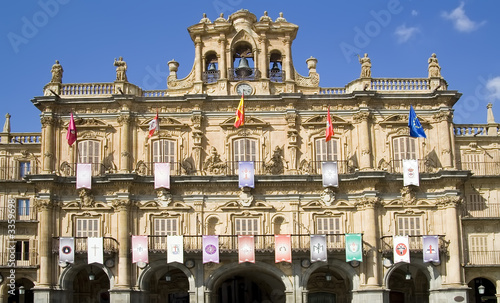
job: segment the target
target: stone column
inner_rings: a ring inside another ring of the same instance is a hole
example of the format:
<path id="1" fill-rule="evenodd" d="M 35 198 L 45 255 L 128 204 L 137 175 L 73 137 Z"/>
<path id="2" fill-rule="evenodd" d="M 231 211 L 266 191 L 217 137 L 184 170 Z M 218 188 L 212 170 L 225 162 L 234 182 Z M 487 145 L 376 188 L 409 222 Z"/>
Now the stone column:
<path id="1" fill-rule="evenodd" d="M 111 291 L 111 301 L 118 302 L 131 302 L 131 268 L 132 260 L 129 258 L 131 246 L 130 229 L 130 212 L 131 202 L 128 197 L 121 199 L 117 199 L 112 202 L 112 205 L 118 217 L 118 234 L 117 239 L 120 244 L 118 255 L 118 277 L 116 285 Z"/>
<path id="2" fill-rule="evenodd" d="M 377 208 L 380 204 L 379 198 L 375 197 L 365 197 L 360 199 L 356 202 L 356 206 L 362 211 L 363 225 L 362 224 L 363 241 L 369 244 L 370 248 L 367 253 L 363 266 L 365 267 L 365 282 L 367 287 L 380 287 L 381 283 L 380 272 L 381 274 L 381 262 L 379 254 L 379 244 L 380 242 L 379 229 L 376 211 Z"/>
<path id="3" fill-rule="evenodd" d="M 40 230 L 39 249 L 39 259 L 40 263 L 39 274 L 39 281 L 34 289 L 33 287 L 35 302 L 51 302 L 51 296 L 53 283 L 52 279 L 53 263 L 52 245 L 53 225 L 53 204 L 49 197 L 48 199 L 35 199 L 35 206 L 38 212 L 40 222 L 39 226 Z"/>
<path id="4" fill-rule="evenodd" d="M 200 36 L 196 36 L 195 41 L 195 82 L 201 82 L 202 80 L 202 74 L 203 66 L 202 68 L 203 63 L 202 56 L 202 44 Z"/>
<path id="5" fill-rule="evenodd" d="M 371 158 L 372 150 L 370 136 L 369 120 L 371 115 L 369 111 L 363 111 L 353 115 L 354 121 L 359 124 L 358 129 L 358 144 L 360 152 L 360 158 L 359 165 L 361 170 L 366 170 L 372 168 Z"/>
<path id="6" fill-rule="evenodd" d="M 121 141 L 120 148 L 121 152 L 120 153 L 121 157 L 120 166 L 120 173 L 127 173 L 131 171 L 130 166 L 130 160 L 132 156 L 130 145 L 130 126 L 131 118 L 129 112 L 122 112 L 118 118 L 118 121 L 122 129 L 122 133 L 120 137 Z"/>
<path id="7" fill-rule="evenodd" d="M 440 147 L 441 151 L 441 162 L 444 169 L 450 169 L 454 167 L 453 162 L 453 151 L 454 147 L 452 147 L 451 140 L 452 134 L 451 136 L 452 130 L 452 116 L 451 112 L 447 111 L 441 111 L 434 116 L 434 120 L 438 121 L 438 129 L 439 135 L 438 133 Z"/>
<path id="8" fill-rule="evenodd" d="M 227 66 L 226 45 L 226 38 L 224 34 L 221 34 L 219 37 L 220 50 L 218 66 L 221 80 L 222 79 L 227 79 L 227 72 L 228 66 Z"/>
<path id="9" fill-rule="evenodd" d="M 292 63 L 291 48 L 291 38 L 289 34 L 288 33 L 283 41 L 285 45 L 285 51 L 284 62 L 285 78 L 287 81 L 290 80 L 294 81 L 294 75 Z"/>
<path id="10" fill-rule="evenodd" d="M 49 113 L 49 116 L 44 116 L 41 118 L 42 130 L 42 143 L 43 141 L 42 150 L 43 153 L 42 158 L 42 163 L 43 173 L 49 174 L 54 171 L 54 161 L 55 157 L 54 142 L 55 135 L 54 128 L 55 122 L 56 122 L 54 117 L 52 117 L 52 113 Z"/>
<path id="11" fill-rule="evenodd" d="M 266 33 L 261 33 L 258 40 L 260 45 L 259 70 L 261 71 L 261 77 L 266 79 L 269 78 L 268 69 L 269 69 L 269 65 L 268 60 L 270 57 L 267 50 L 267 38 L 265 34 Z"/>

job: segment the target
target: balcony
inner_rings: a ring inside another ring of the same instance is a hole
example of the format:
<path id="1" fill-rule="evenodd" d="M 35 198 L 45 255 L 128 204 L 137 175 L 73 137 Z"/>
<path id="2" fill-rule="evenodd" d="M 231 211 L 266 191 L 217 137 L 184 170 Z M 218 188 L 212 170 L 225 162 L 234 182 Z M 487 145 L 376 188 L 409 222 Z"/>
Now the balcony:
<path id="1" fill-rule="evenodd" d="M 210 70 L 203 72 L 202 77 L 203 82 L 208 84 L 217 82 L 217 81 L 220 77 L 220 71 L 218 70 Z"/>
<path id="2" fill-rule="evenodd" d="M 38 254 L 36 250 L 31 250 L 28 252 L 15 252 L 13 255 L 9 252 L 4 251 L 0 253 L 0 267 L 12 267 L 12 265 L 17 268 L 31 268 L 39 266 L 38 258 Z"/>
<path id="3" fill-rule="evenodd" d="M 496 176 L 500 175 L 500 162 L 459 162 L 458 164 L 458 168 L 464 170 L 470 170 L 474 175 L 479 176 Z"/>
<path id="4" fill-rule="evenodd" d="M 72 163 L 64 162 L 60 164 L 59 171 L 58 170 L 59 175 L 66 177 L 71 177 L 76 176 L 76 173 L 77 163 Z M 110 172 L 110 168 L 101 163 L 90 163 L 91 165 L 92 176 L 102 176 Z"/>
<path id="5" fill-rule="evenodd" d="M 422 235 L 409 235 L 409 244 L 411 252 L 419 253 L 423 253 L 423 246 Z M 391 255 L 393 252 L 393 236 L 382 236 L 382 245 L 381 250 L 384 255 Z M 440 253 L 447 252 L 448 245 L 449 243 L 445 240 L 443 235 L 439 235 L 439 249 Z"/>
<path id="6" fill-rule="evenodd" d="M 280 83 L 284 82 L 285 78 L 285 71 L 283 70 L 277 70 L 269 69 L 268 72 L 270 81 L 273 82 Z"/>
<path id="7" fill-rule="evenodd" d="M 493 265 L 498 266 L 500 263 L 500 251 L 466 251 L 465 257 L 466 265 L 480 265 L 491 266 Z"/>
<path id="8" fill-rule="evenodd" d="M 463 214 L 462 214 L 464 218 L 500 218 L 500 203 L 491 203 L 487 202 L 473 203 L 468 202 L 463 205 Z"/>
<path id="9" fill-rule="evenodd" d="M 275 235 L 254 235 L 255 247 L 256 252 L 274 252 L 275 239 Z M 234 253 L 238 252 L 238 235 L 219 235 L 219 249 L 221 253 Z M 292 234 L 291 239 L 292 251 L 297 252 L 308 252 L 310 249 L 310 234 Z M 201 253 L 203 247 L 202 244 L 202 236 L 190 235 L 183 235 L 183 241 L 184 251 L 188 253 Z M 327 238 L 327 248 L 329 252 L 341 252 L 345 251 L 345 234 L 326 234 Z M 152 253 L 167 253 L 167 236 L 149 235 L 148 238 L 149 251 Z"/>
<path id="10" fill-rule="evenodd" d="M 111 237 L 103 237 L 103 246 L 104 254 L 113 254 L 118 252 L 119 248 L 119 244 L 117 240 Z M 88 252 L 87 241 L 87 237 L 74 237 L 75 241 L 75 245 L 74 249 L 76 254 L 85 254 Z M 59 254 L 59 237 L 53 237 L 52 250 L 53 254 Z"/>
<path id="11" fill-rule="evenodd" d="M 442 168 L 441 166 L 429 159 L 419 159 L 417 160 L 419 169 L 419 173 L 433 173 Z M 391 160 L 390 162 L 386 162 L 379 165 L 379 169 L 385 170 L 389 172 L 390 173 L 403 173 L 403 160 Z"/>
<path id="12" fill-rule="evenodd" d="M 235 71 L 239 68 L 230 68 L 228 71 L 228 76 L 229 80 L 234 81 L 251 80 L 255 80 L 260 78 L 260 74 L 257 68 L 247 68 L 248 72 L 247 74 L 243 75 L 244 74 L 238 75 Z"/>
<path id="13" fill-rule="evenodd" d="M 37 167 L 33 167 L 22 169 L 19 167 L 5 166 L 7 167 L 0 167 L 0 181 L 19 181 L 23 180 L 26 175 L 33 174 L 38 174 L 39 172 L 39 168 Z"/>
<path id="14" fill-rule="evenodd" d="M 34 207 L 30 207 L 26 208 L 17 208 L 15 209 L 16 215 L 16 221 L 37 221 L 37 209 Z M 4 208 L 0 208 L 0 221 L 5 221 L 9 220 L 8 216 L 9 212 L 12 208 L 10 209 L 7 207 L 2 207 Z"/>

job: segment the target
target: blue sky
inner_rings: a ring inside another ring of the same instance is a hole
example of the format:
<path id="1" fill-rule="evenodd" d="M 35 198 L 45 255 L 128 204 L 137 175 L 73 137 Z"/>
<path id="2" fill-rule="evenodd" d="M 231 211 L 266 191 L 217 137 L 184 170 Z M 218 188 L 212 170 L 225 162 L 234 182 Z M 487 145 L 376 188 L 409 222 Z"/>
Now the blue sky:
<path id="1" fill-rule="evenodd" d="M 312 56 L 318 59 L 318 69 L 321 87 L 341 87 L 360 76 L 360 66 L 353 52 L 368 53 L 372 63 L 372 77 L 415 78 L 427 77 L 427 61 L 432 53 L 436 53 L 449 89 L 460 91 L 464 95 L 455 107 L 455 123 L 486 123 L 486 104 L 492 102 L 496 120 L 500 122 L 500 104 L 495 104 L 500 98 L 500 58 L 498 54 L 500 25 L 498 15 L 500 4 L 496 1 L 431 1 L 427 0 L 353 1 L 262 1 L 258 0 L 134 1 L 113 1 L 40 0 L 36 1 L 2 1 L 0 5 L 1 93 L 0 127 L 3 126 L 5 113 L 11 113 L 11 132 L 40 132 L 39 112 L 30 101 L 33 97 L 42 95 L 43 86 L 51 80 L 50 69 L 55 60 L 59 60 L 64 69 L 63 83 L 113 82 L 115 78 L 114 58 L 123 57 L 128 66 L 128 80 L 144 89 L 165 89 L 169 60 L 174 59 L 180 63 L 178 77 L 184 77 L 191 69 L 194 58 L 194 47 L 186 28 L 200 21 L 204 12 L 213 21 L 222 13 L 228 15 L 242 8 L 247 9 L 260 18 L 265 10 L 275 20 L 282 11 L 287 21 L 299 25 L 299 31 L 292 47 L 294 66 L 300 74 L 307 75 L 306 59 Z"/>

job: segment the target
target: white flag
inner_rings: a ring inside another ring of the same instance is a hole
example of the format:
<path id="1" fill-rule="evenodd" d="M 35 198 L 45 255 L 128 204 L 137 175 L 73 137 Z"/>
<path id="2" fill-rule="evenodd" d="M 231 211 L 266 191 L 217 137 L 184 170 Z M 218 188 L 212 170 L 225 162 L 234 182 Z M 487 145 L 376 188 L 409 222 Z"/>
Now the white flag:
<path id="1" fill-rule="evenodd" d="M 95 263 L 103 264 L 103 238 L 101 237 L 88 237 L 87 240 L 88 260 L 88 264 Z"/>
<path id="2" fill-rule="evenodd" d="M 58 240 L 60 241 L 59 246 L 59 261 L 61 262 L 74 263 L 74 246 L 75 248 L 74 242 L 74 238 L 72 237 L 62 237 Z M 51 223 L 47 223 L 45 224 L 49 224 Z"/>
<path id="3" fill-rule="evenodd" d="M 416 160 L 403 160 L 403 168 L 404 186 L 412 185 L 419 186 L 419 180 L 418 161 Z"/>
<path id="4" fill-rule="evenodd" d="M 410 254 L 409 241 L 409 237 L 407 236 L 393 236 L 393 246 L 394 264 L 399 262 L 403 262 L 410 263 Z"/>
<path id="5" fill-rule="evenodd" d="M 167 263 L 171 263 L 176 262 L 183 263 L 183 236 L 167 236 Z"/>

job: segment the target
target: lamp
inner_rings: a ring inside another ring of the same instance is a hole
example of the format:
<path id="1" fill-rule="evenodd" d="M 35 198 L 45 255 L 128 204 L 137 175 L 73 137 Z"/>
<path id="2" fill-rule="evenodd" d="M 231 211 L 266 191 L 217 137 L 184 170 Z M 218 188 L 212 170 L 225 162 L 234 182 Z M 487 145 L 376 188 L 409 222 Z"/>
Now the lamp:
<path id="1" fill-rule="evenodd" d="M 165 276 L 165 280 L 166 282 L 170 282 L 172 278 L 170 274 L 169 273 L 169 268 L 167 268 L 167 272 Z"/>
<path id="2" fill-rule="evenodd" d="M 481 296 L 482 295 L 485 293 L 485 286 L 484 286 L 481 284 L 478 288 L 478 292 Z"/>
<path id="3" fill-rule="evenodd" d="M 409 266 L 407 266 L 407 270 L 405 275 L 405 279 L 407 280 L 411 280 L 412 278 L 411 272 L 409 270 Z"/>
<path id="4" fill-rule="evenodd" d="M 24 295 L 25 293 L 25 288 L 22 284 L 19 288 L 19 293 L 20 295 Z"/>
<path id="5" fill-rule="evenodd" d="M 88 276 L 89 280 L 91 281 L 95 280 L 95 274 L 93 273 L 92 266 L 91 267 L 90 272 Z"/>
<path id="6" fill-rule="evenodd" d="M 330 272 L 327 272 L 325 275 L 325 280 L 327 281 L 331 281 L 332 280 L 332 276 Z"/>

